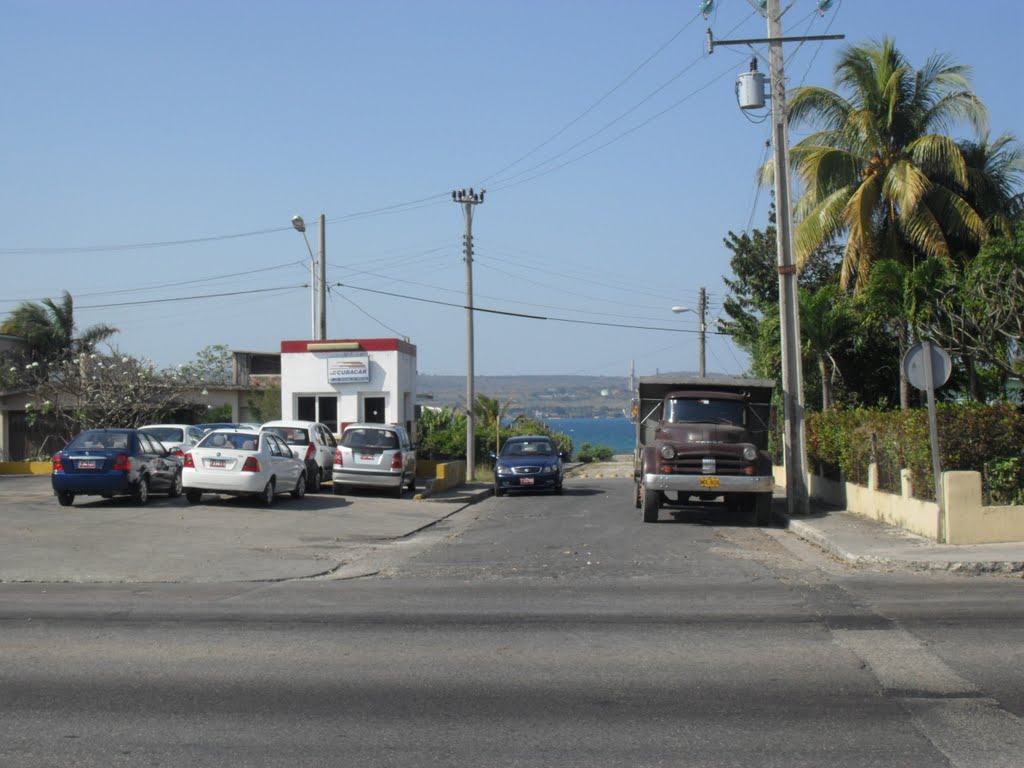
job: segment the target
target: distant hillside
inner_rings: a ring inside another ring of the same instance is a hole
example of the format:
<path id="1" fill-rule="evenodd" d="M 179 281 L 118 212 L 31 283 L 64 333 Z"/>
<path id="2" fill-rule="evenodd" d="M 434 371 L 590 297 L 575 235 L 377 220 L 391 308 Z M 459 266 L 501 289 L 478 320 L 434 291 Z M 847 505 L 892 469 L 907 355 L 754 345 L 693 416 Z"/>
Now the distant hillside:
<path id="1" fill-rule="evenodd" d="M 547 376 L 474 376 L 475 393 L 498 399 L 502 404 L 511 398 L 510 416 L 522 414 L 544 418 L 610 416 L 619 416 L 631 405 L 627 377 L 563 375 Z M 466 392 L 465 376 L 419 374 L 417 380 L 418 404 L 464 408 Z"/>

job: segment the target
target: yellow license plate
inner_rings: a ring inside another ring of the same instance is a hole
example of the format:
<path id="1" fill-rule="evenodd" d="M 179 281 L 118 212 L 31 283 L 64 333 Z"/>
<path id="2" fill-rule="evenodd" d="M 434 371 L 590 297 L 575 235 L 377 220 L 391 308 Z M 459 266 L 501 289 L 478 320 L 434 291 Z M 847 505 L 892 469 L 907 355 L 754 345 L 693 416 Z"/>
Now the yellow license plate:
<path id="1" fill-rule="evenodd" d="M 706 488 L 718 488 L 720 484 L 720 481 L 718 477 L 700 477 L 700 486 Z"/>

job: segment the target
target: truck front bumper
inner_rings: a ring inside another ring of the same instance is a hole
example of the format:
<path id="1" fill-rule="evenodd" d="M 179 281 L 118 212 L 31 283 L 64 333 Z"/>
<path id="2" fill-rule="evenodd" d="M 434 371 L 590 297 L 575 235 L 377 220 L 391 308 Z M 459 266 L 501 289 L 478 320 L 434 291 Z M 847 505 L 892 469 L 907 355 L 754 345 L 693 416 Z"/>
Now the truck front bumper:
<path id="1" fill-rule="evenodd" d="M 649 490 L 662 491 L 676 491 L 707 494 L 756 493 L 772 493 L 774 486 L 774 477 L 770 475 L 766 476 L 656 474 L 648 473 L 643 475 L 644 486 Z"/>

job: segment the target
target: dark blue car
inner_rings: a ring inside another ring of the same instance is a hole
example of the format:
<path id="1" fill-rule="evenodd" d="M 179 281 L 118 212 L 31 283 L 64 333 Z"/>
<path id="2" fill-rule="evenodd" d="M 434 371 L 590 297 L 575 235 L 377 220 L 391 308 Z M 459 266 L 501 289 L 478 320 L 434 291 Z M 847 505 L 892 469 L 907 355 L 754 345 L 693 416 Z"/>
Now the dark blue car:
<path id="1" fill-rule="evenodd" d="M 501 496 L 510 491 L 553 491 L 558 494 L 562 493 L 563 473 L 562 461 L 563 455 L 548 436 L 515 436 L 508 439 L 495 459 L 495 496 Z"/>
<path id="2" fill-rule="evenodd" d="M 182 494 L 182 466 L 180 460 L 165 448 L 160 441 L 143 432 L 133 429 L 90 429 L 80 433 L 61 451 L 53 456 L 52 486 L 61 506 L 71 506 L 76 495 L 98 495 L 105 498 L 128 495 L 138 504 L 145 504 L 151 492 L 164 493 L 173 498 Z"/>

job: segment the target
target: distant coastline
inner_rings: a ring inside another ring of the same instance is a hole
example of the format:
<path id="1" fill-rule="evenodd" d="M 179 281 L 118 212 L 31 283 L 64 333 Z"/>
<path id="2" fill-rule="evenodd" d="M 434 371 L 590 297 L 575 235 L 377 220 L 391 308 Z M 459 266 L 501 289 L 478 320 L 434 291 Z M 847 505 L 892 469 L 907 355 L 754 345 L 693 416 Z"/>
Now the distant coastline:
<path id="1" fill-rule="evenodd" d="M 595 447 L 602 446 L 610 447 L 614 454 L 630 454 L 634 451 L 635 435 L 635 425 L 623 416 L 607 418 L 601 417 L 579 418 L 546 418 L 542 420 L 554 430 L 568 435 L 572 439 L 574 447 L 577 451 L 584 442 Z"/>

